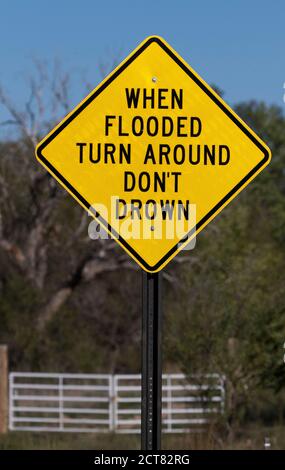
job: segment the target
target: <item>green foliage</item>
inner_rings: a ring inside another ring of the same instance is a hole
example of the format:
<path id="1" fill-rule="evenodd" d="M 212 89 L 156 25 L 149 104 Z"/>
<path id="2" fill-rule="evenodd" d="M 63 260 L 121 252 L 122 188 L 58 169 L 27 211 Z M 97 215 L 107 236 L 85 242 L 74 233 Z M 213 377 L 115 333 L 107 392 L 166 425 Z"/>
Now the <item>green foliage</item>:
<path id="1" fill-rule="evenodd" d="M 24 368 L 30 366 L 34 345 L 37 340 L 33 326 L 33 319 L 39 300 L 37 293 L 24 278 L 17 274 L 10 272 L 1 287 L 0 317 L 1 321 L 0 328 L 0 340 L 1 344 L 8 344 L 10 356 L 9 361 L 12 370 L 20 364 Z"/>
<path id="2" fill-rule="evenodd" d="M 285 265 L 284 237 L 285 231 L 285 197 L 284 174 L 285 150 L 284 117 L 279 109 L 252 102 L 237 107 L 237 112 L 270 144 L 273 154 L 273 159 L 270 165 L 198 238 L 196 248 L 189 255 L 189 263 L 185 263 L 179 277 L 177 292 L 170 296 L 171 305 L 168 311 L 166 333 L 168 347 L 166 351 L 169 360 L 178 362 L 187 374 L 199 371 L 224 373 L 227 378 L 227 390 L 229 419 L 244 417 L 253 402 L 264 389 L 272 389 L 273 393 L 285 386 L 285 367 L 283 363 L 285 332 L 285 305 L 284 301 Z"/>

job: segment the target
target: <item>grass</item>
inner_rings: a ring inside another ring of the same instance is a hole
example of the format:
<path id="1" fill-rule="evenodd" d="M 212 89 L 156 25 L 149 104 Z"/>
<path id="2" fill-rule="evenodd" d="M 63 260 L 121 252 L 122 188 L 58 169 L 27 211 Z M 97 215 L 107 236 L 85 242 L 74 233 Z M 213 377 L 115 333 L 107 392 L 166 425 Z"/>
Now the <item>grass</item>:
<path id="1" fill-rule="evenodd" d="M 0 437 L 0 450 L 10 450 L 19 449 L 34 450 L 38 449 L 47 450 L 75 450 L 79 449 L 104 450 L 123 450 L 140 449 L 140 435 L 96 434 L 49 433 L 14 432 L 10 432 Z M 285 428 L 276 426 L 274 427 L 264 427 L 255 425 L 251 425 L 245 429 L 241 429 L 236 432 L 234 440 L 210 431 L 206 433 L 195 434 L 167 435 L 163 435 L 162 442 L 162 448 L 166 450 L 228 449 L 263 449 L 264 438 L 269 437 L 272 445 L 272 449 L 285 449 Z"/>

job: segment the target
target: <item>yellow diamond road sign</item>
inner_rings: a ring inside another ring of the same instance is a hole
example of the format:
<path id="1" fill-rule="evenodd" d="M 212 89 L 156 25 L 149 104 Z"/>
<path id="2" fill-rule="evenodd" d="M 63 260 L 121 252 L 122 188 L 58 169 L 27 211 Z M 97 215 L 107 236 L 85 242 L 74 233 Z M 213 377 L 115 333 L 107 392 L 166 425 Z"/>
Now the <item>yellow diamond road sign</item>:
<path id="1" fill-rule="evenodd" d="M 171 47 L 163 39 L 154 36 L 148 38 L 135 50 L 50 133 L 37 147 L 37 157 L 44 166 L 81 205 L 90 212 L 101 225 L 134 259 L 145 271 L 154 272 L 159 271 L 205 227 L 270 161 L 270 150 L 261 140 Z"/>

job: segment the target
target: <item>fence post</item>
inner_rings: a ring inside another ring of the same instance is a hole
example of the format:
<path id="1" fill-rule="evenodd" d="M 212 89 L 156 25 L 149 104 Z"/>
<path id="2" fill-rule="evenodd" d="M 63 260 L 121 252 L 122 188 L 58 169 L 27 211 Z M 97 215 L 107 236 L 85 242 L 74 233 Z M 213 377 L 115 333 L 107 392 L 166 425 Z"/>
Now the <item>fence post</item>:
<path id="1" fill-rule="evenodd" d="M 116 431 L 116 398 L 117 400 L 116 393 L 116 375 L 110 374 L 109 377 L 109 430 L 112 432 Z"/>
<path id="2" fill-rule="evenodd" d="M 59 427 L 61 431 L 64 429 L 64 410 L 63 391 L 63 377 L 64 376 L 60 375 L 58 377 L 59 383 L 58 381 L 59 389 Z"/>
<path id="3" fill-rule="evenodd" d="M 168 432 L 171 432 L 172 430 L 172 377 L 169 373 L 167 376 L 167 418 L 168 422 L 167 426 Z"/>
<path id="4" fill-rule="evenodd" d="M 5 345 L 0 345 L 0 433 L 6 433 L 8 429 L 8 347 Z"/>

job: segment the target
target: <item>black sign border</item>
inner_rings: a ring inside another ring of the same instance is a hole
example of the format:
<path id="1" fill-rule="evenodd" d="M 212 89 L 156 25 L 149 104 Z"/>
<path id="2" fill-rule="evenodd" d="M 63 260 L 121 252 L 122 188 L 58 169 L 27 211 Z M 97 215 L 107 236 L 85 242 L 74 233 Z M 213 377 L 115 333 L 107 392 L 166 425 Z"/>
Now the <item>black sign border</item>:
<path id="1" fill-rule="evenodd" d="M 211 90 L 209 90 L 201 80 L 197 77 L 192 72 L 159 37 L 153 36 L 144 43 L 100 86 L 58 127 L 37 147 L 37 157 L 69 190 L 84 206 L 87 210 L 92 212 L 94 216 L 111 233 L 114 238 L 118 240 L 147 271 L 153 272 L 158 271 L 163 264 L 178 250 L 180 245 L 183 244 L 210 218 L 262 167 L 270 160 L 270 155 L 267 149 L 236 117 Z M 198 222 L 194 228 L 190 231 L 153 266 L 149 265 L 110 225 L 98 212 L 91 208 L 91 204 L 62 176 L 44 156 L 42 152 L 49 143 L 72 121 L 103 91 L 153 42 L 157 43 L 177 64 L 210 98 L 247 136 L 264 154 L 264 158 L 215 206 Z"/>

